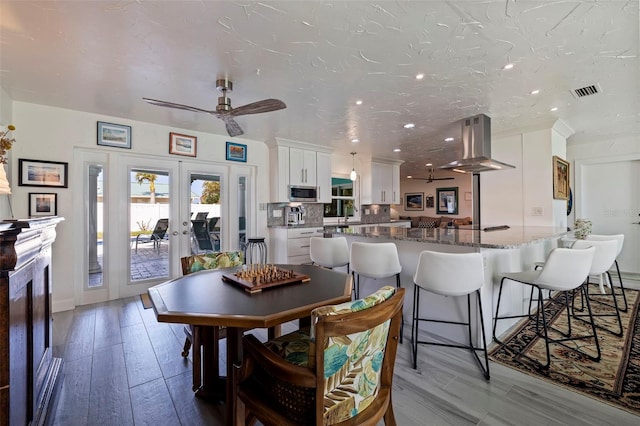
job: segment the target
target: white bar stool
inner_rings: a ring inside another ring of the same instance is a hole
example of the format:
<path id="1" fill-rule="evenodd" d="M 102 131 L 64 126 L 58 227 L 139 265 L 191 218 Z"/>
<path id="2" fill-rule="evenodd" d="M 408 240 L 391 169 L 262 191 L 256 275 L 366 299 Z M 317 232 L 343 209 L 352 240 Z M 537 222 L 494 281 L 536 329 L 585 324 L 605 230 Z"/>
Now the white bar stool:
<path id="1" fill-rule="evenodd" d="M 412 332 L 413 368 L 417 369 L 417 352 L 418 344 L 422 344 L 469 349 L 478 363 L 485 379 L 490 380 L 489 364 L 480 292 L 484 279 L 484 271 L 482 255 L 478 253 L 444 253 L 429 251 L 422 251 L 419 256 L 418 263 L 414 277 L 414 298 Z M 421 289 L 443 296 L 467 296 L 467 306 L 468 322 L 438 320 L 420 317 L 419 309 Z M 466 325 L 468 329 L 469 345 L 443 343 L 418 340 L 419 321 L 460 325 Z M 480 319 L 483 347 L 479 348 L 473 345 L 471 322 L 471 293 L 476 293 L 477 305 Z M 484 366 L 478 355 L 477 351 L 484 351 Z"/>
<path id="2" fill-rule="evenodd" d="M 337 267 L 347 266 L 347 273 L 351 272 L 349 264 L 350 260 L 350 256 L 348 244 L 345 237 L 335 237 L 331 238 L 317 237 L 310 237 L 310 256 L 312 263 L 330 269 Z"/>
<path id="3" fill-rule="evenodd" d="M 605 286 L 610 287 L 613 301 L 613 305 L 591 297 L 589 301 L 614 308 L 616 312 L 605 312 L 592 315 L 595 317 L 616 317 L 618 325 L 618 331 L 614 331 L 597 323 L 596 327 L 620 337 L 623 333 L 623 327 L 617 300 L 615 288 L 611 283 L 611 277 L 609 271 L 613 264 L 617 255 L 618 243 L 616 240 L 578 240 L 573 244 L 572 249 L 584 249 L 590 247 L 596 247 L 595 255 L 588 275 L 599 276 L 599 282 L 600 290 L 603 295 L 607 294 Z M 576 314 L 576 311 L 584 311 L 584 301 L 581 309 L 575 308 L 575 297 L 572 306 L 574 313 L 574 317 L 584 321 L 583 317 L 587 314 Z M 583 286 L 585 290 L 585 297 L 589 298 L 589 276 Z"/>
<path id="4" fill-rule="evenodd" d="M 628 312 L 628 305 L 625 290 L 622 279 L 617 259 L 621 252 L 624 244 L 624 234 L 601 235 L 593 234 L 589 234 L 586 238 L 587 241 L 615 240 L 618 244 L 616 259 L 614 262 L 619 280 L 622 295 L 623 295 L 624 304 L 624 308 L 620 308 L 620 312 Z"/>
<path id="5" fill-rule="evenodd" d="M 359 299 L 360 275 L 367 278 L 378 279 L 395 276 L 397 289 L 401 287 L 400 274 L 402 267 L 400 264 L 397 248 L 394 243 L 374 243 L 354 242 L 351 244 L 350 259 L 351 272 L 354 278 L 354 291 L 355 299 Z M 400 339 L 401 344 L 403 341 L 403 335 L 404 321 L 402 321 Z"/>
<path id="6" fill-rule="evenodd" d="M 545 344 L 547 361 L 544 365 L 530 358 L 539 368 L 547 369 L 551 363 L 549 343 L 559 344 L 565 348 L 579 353 L 597 362 L 602 357 L 596 331 L 596 326 L 592 315 L 591 306 L 587 296 L 586 302 L 592 333 L 591 335 L 572 336 L 569 303 L 569 292 L 579 289 L 586 296 L 586 290 L 583 284 L 588 276 L 596 251 L 595 246 L 583 249 L 555 248 L 549 254 L 542 268 L 532 271 L 508 273 L 503 273 L 497 303 L 493 331 L 493 337 L 496 342 L 502 345 L 511 352 L 515 353 L 514 358 L 527 357 L 521 352 L 509 347 L 499 340 L 495 335 L 496 324 L 498 320 L 506 317 L 499 317 L 500 304 L 504 280 L 509 280 L 532 286 L 538 290 L 538 304 L 536 316 L 536 329 L 538 336 L 545 340 Z M 544 301 L 542 295 L 543 290 L 559 291 L 564 292 L 564 302 L 567 312 L 568 327 L 566 333 L 558 330 L 565 338 L 551 339 L 548 334 L 548 323 L 543 305 Z M 595 339 L 597 355 L 593 356 L 578 349 L 564 344 L 566 341 L 586 339 Z M 543 332 L 538 331 L 541 322 Z"/>

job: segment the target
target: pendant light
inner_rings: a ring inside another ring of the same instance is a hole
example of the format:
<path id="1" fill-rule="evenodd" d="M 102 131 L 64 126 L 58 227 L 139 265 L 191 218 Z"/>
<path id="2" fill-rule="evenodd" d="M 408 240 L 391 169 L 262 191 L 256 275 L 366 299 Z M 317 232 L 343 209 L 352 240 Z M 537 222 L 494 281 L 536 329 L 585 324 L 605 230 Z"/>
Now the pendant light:
<path id="1" fill-rule="evenodd" d="M 352 170 L 350 174 L 350 180 L 352 181 L 356 181 L 357 178 L 357 174 L 355 170 L 355 156 L 356 152 L 351 152 L 351 154 L 353 158 L 353 166 Z"/>

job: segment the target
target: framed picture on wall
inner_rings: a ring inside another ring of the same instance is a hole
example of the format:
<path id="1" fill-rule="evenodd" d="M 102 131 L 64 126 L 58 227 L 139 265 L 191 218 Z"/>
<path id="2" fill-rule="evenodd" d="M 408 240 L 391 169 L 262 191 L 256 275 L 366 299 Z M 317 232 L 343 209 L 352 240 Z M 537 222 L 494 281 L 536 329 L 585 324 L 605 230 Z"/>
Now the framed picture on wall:
<path id="1" fill-rule="evenodd" d="M 97 121 L 97 144 L 99 145 L 131 149 L 131 126 L 103 122 Z"/>
<path id="2" fill-rule="evenodd" d="M 230 142 L 226 142 L 226 160 L 242 162 L 247 162 L 247 147 L 246 145 Z"/>
<path id="3" fill-rule="evenodd" d="M 570 191 L 569 184 L 569 180 L 570 166 L 568 162 L 555 155 L 553 158 L 553 198 L 556 199 L 568 200 Z"/>
<path id="4" fill-rule="evenodd" d="M 57 215 L 57 193 L 29 193 L 29 217 L 46 216 L 53 216 Z"/>
<path id="5" fill-rule="evenodd" d="M 171 154 L 188 156 L 192 157 L 196 157 L 197 153 L 197 139 L 195 136 L 191 136 L 170 132 L 170 138 L 169 153 Z"/>
<path id="6" fill-rule="evenodd" d="M 437 207 L 436 212 L 439 214 L 458 214 L 458 188 L 456 187 L 454 188 L 437 188 L 436 193 L 437 203 Z"/>
<path id="7" fill-rule="evenodd" d="M 68 163 L 64 162 L 59 162 L 25 159 L 19 159 L 19 177 L 18 186 L 60 187 L 67 188 L 68 167 Z"/>
<path id="8" fill-rule="evenodd" d="M 405 211 L 418 211 L 424 209 L 423 199 L 425 194 L 421 192 L 419 193 L 405 193 Z"/>
<path id="9" fill-rule="evenodd" d="M 430 194 L 425 197 L 425 207 L 428 208 L 434 208 L 434 196 L 431 194 Z"/>

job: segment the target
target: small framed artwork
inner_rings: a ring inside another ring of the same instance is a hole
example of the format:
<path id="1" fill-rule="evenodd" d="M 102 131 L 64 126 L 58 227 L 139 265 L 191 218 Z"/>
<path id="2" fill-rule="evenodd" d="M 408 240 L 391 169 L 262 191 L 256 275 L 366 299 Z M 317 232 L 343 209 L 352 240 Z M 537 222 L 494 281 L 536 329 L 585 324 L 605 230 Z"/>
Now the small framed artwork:
<path id="1" fill-rule="evenodd" d="M 98 121 L 97 126 L 97 144 L 99 145 L 131 149 L 131 126 L 102 122 Z"/>
<path id="2" fill-rule="evenodd" d="M 68 163 L 64 162 L 41 161 L 39 160 L 19 159 L 19 186 L 57 187 L 67 188 L 68 184 Z"/>
<path id="3" fill-rule="evenodd" d="M 428 208 L 434 208 L 434 196 L 430 194 L 425 197 L 425 207 Z"/>
<path id="4" fill-rule="evenodd" d="M 189 136 L 171 132 L 170 137 L 169 153 L 171 154 L 188 156 L 192 157 L 196 157 L 197 153 L 197 138 L 194 136 Z"/>
<path id="5" fill-rule="evenodd" d="M 457 187 L 453 188 L 436 188 L 437 207 L 436 212 L 439 214 L 458 214 L 458 188 Z"/>
<path id="6" fill-rule="evenodd" d="M 44 216 L 53 216 L 57 215 L 57 193 L 29 193 L 29 217 Z"/>
<path id="7" fill-rule="evenodd" d="M 405 211 L 416 211 L 424 209 L 423 198 L 424 200 L 424 193 L 405 193 Z"/>
<path id="8" fill-rule="evenodd" d="M 242 162 L 247 162 L 247 147 L 246 145 L 230 142 L 226 142 L 226 160 Z"/>
<path id="9" fill-rule="evenodd" d="M 570 191 L 569 184 L 570 164 L 566 161 L 557 156 L 553 156 L 553 198 L 556 199 L 568 200 Z"/>

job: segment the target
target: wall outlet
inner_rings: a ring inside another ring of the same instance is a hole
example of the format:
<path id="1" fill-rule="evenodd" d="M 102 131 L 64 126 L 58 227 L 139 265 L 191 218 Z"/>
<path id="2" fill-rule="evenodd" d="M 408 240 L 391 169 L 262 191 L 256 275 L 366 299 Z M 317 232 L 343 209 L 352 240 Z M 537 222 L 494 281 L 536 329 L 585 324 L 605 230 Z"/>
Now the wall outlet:
<path id="1" fill-rule="evenodd" d="M 543 216 L 544 214 L 544 209 L 541 207 L 532 207 L 532 216 Z"/>
<path id="2" fill-rule="evenodd" d="M 274 209 L 276 210 L 273 210 L 273 216 L 274 218 L 278 218 L 282 217 L 282 210 L 278 209 Z"/>
<path id="3" fill-rule="evenodd" d="M 370 213 L 370 209 L 365 209 L 364 213 L 366 214 L 364 215 L 369 215 Z"/>

